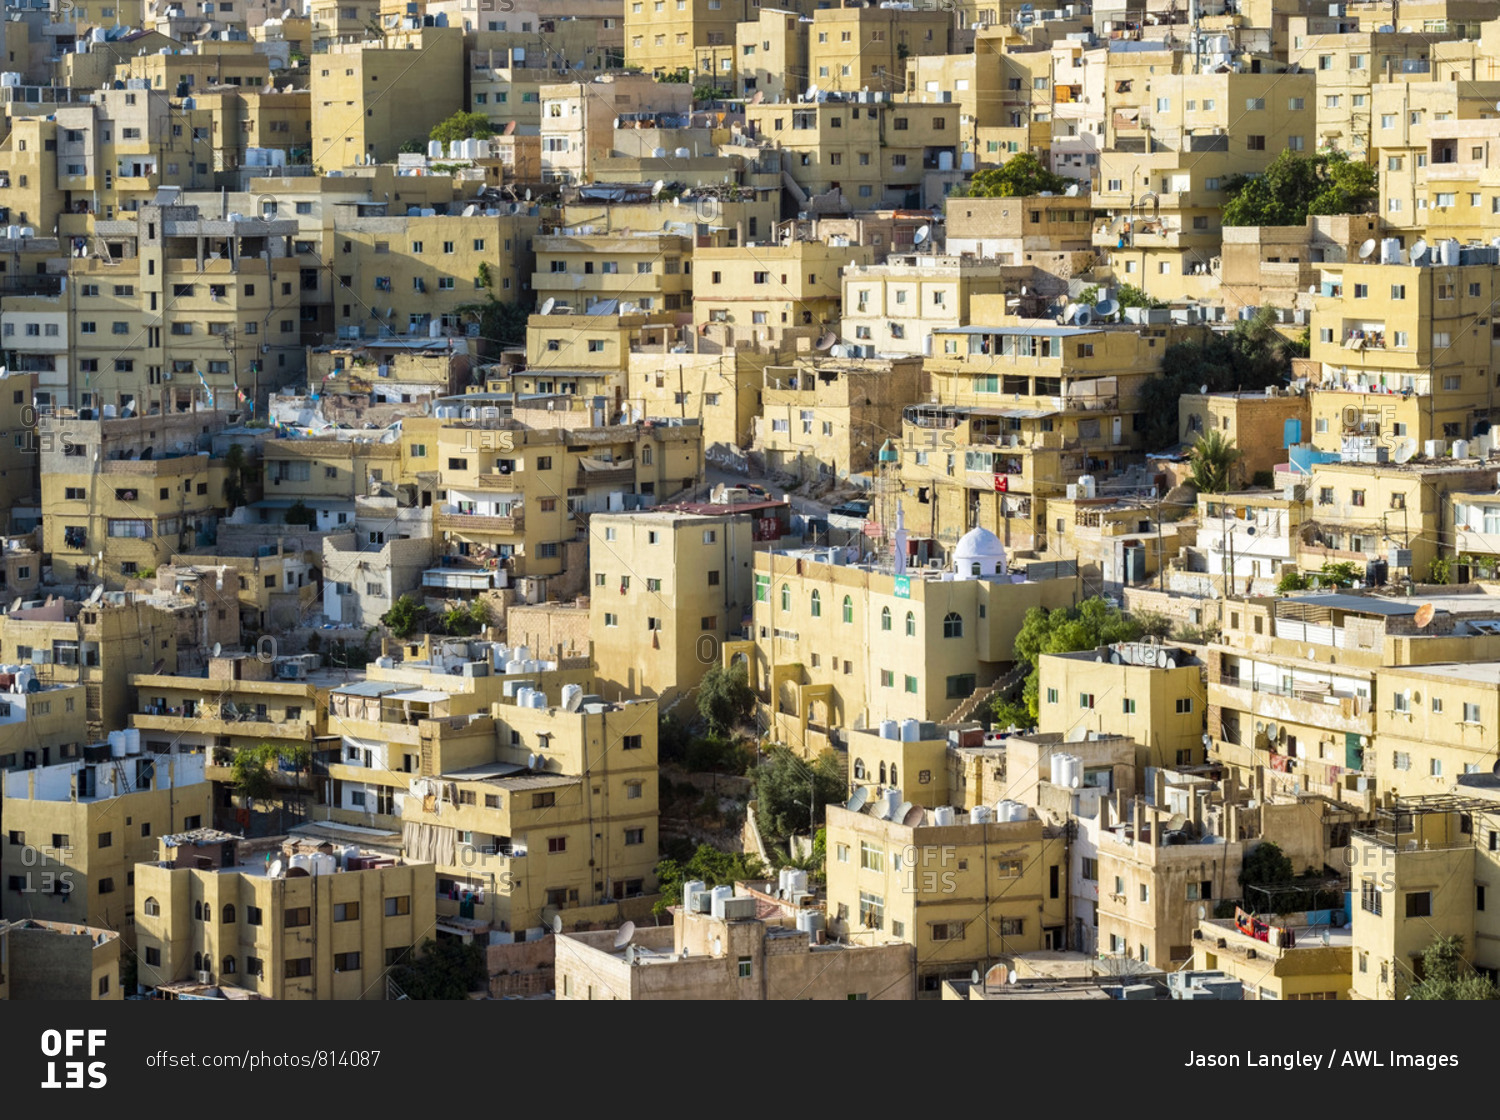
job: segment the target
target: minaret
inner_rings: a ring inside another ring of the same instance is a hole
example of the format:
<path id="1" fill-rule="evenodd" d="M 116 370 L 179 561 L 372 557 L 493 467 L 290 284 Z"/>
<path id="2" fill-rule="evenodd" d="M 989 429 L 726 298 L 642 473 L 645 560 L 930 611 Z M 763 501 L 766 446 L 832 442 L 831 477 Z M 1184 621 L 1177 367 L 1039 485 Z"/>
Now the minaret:
<path id="1" fill-rule="evenodd" d="M 907 533 L 904 523 L 904 510 L 901 502 L 898 498 L 896 514 L 896 526 L 894 534 L 894 573 L 899 576 L 905 574 L 907 569 Z"/>

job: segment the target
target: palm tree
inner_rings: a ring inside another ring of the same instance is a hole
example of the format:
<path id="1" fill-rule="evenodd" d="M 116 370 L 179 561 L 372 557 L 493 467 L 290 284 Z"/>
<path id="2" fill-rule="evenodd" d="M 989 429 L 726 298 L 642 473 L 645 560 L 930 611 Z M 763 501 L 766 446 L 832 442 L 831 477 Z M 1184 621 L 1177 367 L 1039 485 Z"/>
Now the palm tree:
<path id="1" fill-rule="evenodd" d="M 224 458 L 226 474 L 223 486 L 223 494 L 228 508 L 227 512 L 231 513 L 245 501 L 244 472 L 246 465 L 246 458 L 243 446 L 237 443 L 229 445 Z"/>
<path id="2" fill-rule="evenodd" d="M 1226 438 L 1219 430 L 1212 430 L 1200 436 L 1191 453 L 1191 483 L 1201 493 L 1223 493 L 1229 490 L 1231 483 L 1231 468 L 1243 455 L 1234 445 L 1234 441 Z"/>

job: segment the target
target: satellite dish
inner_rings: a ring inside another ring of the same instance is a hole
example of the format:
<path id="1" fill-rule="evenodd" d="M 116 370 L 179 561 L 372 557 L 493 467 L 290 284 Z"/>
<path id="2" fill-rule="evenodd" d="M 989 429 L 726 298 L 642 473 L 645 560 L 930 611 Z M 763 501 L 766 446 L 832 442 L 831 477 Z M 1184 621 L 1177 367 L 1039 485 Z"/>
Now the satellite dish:
<path id="1" fill-rule="evenodd" d="M 1392 453 L 1392 460 L 1398 464 L 1403 464 L 1411 460 L 1417 451 L 1417 441 L 1411 437 L 1403 437 L 1396 445 Z"/>
<path id="2" fill-rule="evenodd" d="M 214 657 L 219 657 L 222 653 L 222 644 L 216 641 L 212 652 Z"/>
<path id="3" fill-rule="evenodd" d="M 569 695 L 563 704 L 564 710 L 570 712 L 576 712 L 580 710 L 583 702 L 583 695 L 582 690 Z"/>
<path id="4" fill-rule="evenodd" d="M 1409 260 L 1413 264 L 1419 264 L 1425 257 L 1428 250 L 1428 246 L 1424 239 L 1419 238 L 1411 247 Z"/>
<path id="5" fill-rule="evenodd" d="M 849 811 L 854 812 L 860 812 L 868 801 L 868 791 L 867 787 L 858 787 L 846 802 L 844 807 Z"/>
<path id="6" fill-rule="evenodd" d="M 922 244 L 930 237 L 931 229 L 929 225 L 923 225 L 916 230 L 913 237 L 913 244 L 918 245 Z"/>
<path id="7" fill-rule="evenodd" d="M 541 315 L 547 315 L 551 313 L 555 306 L 555 299 L 549 297 L 541 306 L 539 310 Z"/>
<path id="8" fill-rule="evenodd" d="M 818 340 L 815 348 L 820 351 L 826 351 L 837 343 L 838 339 L 836 333 L 829 331 L 823 334 Z"/>
<path id="9" fill-rule="evenodd" d="M 270 864 L 268 871 L 269 876 L 274 879 L 281 878 L 283 871 L 283 864 L 279 859 Z"/>
<path id="10" fill-rule="evenodd" d="M 1093 308 L 1094 312 L 1101 317 L 1108 317 L 1113 315 L 1119 310 L 1119 306 L 1117 302 L 1111 299 L 1104 299 L 1097 302 Z"/>
<path id="11" fill-rule="evenodd" d="M 1278 741 L 1280 729 L 1278 724 L 1273 721 L 1267 724 L 1265 731 L 1267 739 L 1273 741 Z"/>
<path id="12" fill-rule="evenodd" d="M 536 769 L 538 765 L 539 756 L 533 753 L 528 756 L 528 769 Z"/>
<path id="13" fill-rule="evenodd" d="M 819 87 L 815 84 L 810 86 L 809 86 L 804 95 L 804 99 L 810 101 L 814 100 L 819 92 Z"/>
<path id="14" fill-rule="evenodd" d="M 524 199 L 529 202 L 532 198 L 532 192 L 530 188 L 527 188 L 523 195 Z"/>
<path id="15" fill-rule="evenodd" d="M 518 122 L 515 120 L 507 122 L 502 135 L 513 135 L 516 130 Z"/>
<path id="16" fill-rule="evenodd" d="M 654 182 L 652 189 L 652 197 L 655 198 L 659 196 L 665 186 L 664 180 L 659 179 Z"/>
<path id="17" fill-rule="evenodd" d="M 1070 322 L 1073 320 L 1079 309 L 1078 305 L 1070 302 L 1066 306 L 1063 312 L 1063 319 Z"/>
<path id="18" fill-rule="evenodd" d="M 1205 395 L 1209 392 L 1209 387 L 1205 384 L 1201 384 L 1199 391 L 1200 395 Z"/>
<path id="19" fill-rule="evenodd" d="M 618 950 L 628 946 L 636 931 L 636 927 L 632 921 L 626 921 L 620 928 L 615 939 L 614 947 Z"/>
<path id="20" fill-rule="evenodd" d="M 560 916 L 555 906 L 544 906 L 541 912 L 540 918 L 542 926 L 550 928 L 554 919 Z"/>
<path id="21" fill-rule="evenodd" d="M 758 89 L 752 96 L 749 104 L 756 105 L 761 104 L 764 100 L 764 91 Z"/>
<path id="22" fill-rule="evenodd" d="M 559 934 L 562 932 L 564 923 L 560 915 L 554 915 L 550 923 L 550 928 L 554 934 Z"/>
<path id="23" fill-rule="evenodd" d="M 981 982 L 981 975 L 977 968 L 971 972 L 971 983 L 977 985 Z"/>
<path id="24" fill-rule="evenodd" d="M 837 358 L 844 358 L 848 357 L 848 348 L 843 345 L 834 345 L 830 351 L 830 356 Z"/>
<path id="25" fill-rule="evenodd" d="M 636 961 L 637 951 L 635 946 L 631 945 L 625 947 L 625 952 L 624 954 L 627 965 L 634 965 Z"/>
<path id="26" fill-rule="evenodd" d="M 1073 317 L 1073 322 L 1080 326 L 1085 326 L 1091 324 L 1093 313 L 1091 308 L 1087 306 L 1083 306 L 1078 309 Z"/>
<path id="27" fill-rule="evenodd" d="M 1203 745 L 1206 747 L 1210 746 L 1212 742 L 1212 738 L 1210 734 L 1205 732 L 1202 736 Z"/>
<path id="28" fill-rule="evenodd" d="M 902 815 L 901 819 L 904 826 L 909 827 L 915 827 L 921 824 L 925 814 L 923 807 L 916 805 L 911 805 Z"/>
<path id="29" fill-rule="evenodd" d="M 1360 245 L 1358 253 L 1360 259 L 1363 260 L 1367 259 L 1373 254 L 1377 247 L 1377 241 L 1372 238 L 1366 240 Z"/>
<path id="30" fill-rule="evenodd" d="M 1007 983 L 1011 985 L 1017 984 L 1019 980 L 1019 973 L 1012 971 L 1007 974 Z"/>
<path id="31" fill-rule="evenodd" d="M 1431 623 L 1435 613 L 1435 606 L 1431 603 L 1425 603 L 1418 608 L 1414 616 L 1414 624 L 1419 628 L 1424 628 Z"/>
<path id="32" fill-rule="evenodd" d="M 1027 295 L 1029 290 L 1027 285 L 1023 284 L 1020 289 L 1020 294 L 1023 296 Z"/>
<path id="33" fill-rule="evenodd" d="M 1200 904 L 1197 910 L 1197 914 L 1200 921 L 1204 920 L 1206 917 L 1206 907 Z"/>

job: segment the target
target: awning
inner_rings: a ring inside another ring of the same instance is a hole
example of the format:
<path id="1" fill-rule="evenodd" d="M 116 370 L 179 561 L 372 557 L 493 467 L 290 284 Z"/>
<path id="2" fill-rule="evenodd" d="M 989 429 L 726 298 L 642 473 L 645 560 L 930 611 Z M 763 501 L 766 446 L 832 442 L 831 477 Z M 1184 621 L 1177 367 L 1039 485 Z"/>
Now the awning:
<path id="1" fill-rule="evenodd" d="M 434 690 L 420 690 L 392 693 L 383 697 L 383 701 L 392 701 L 430 703 L 444 702 L 451 698 L 451 694 Z"/>
<path id="2" fill-rule="evenodd" d="M 634 459 L 630 458 L 614 461 L 586 458 L 580 458 L 579 463 L 580 467 L 586 472 L 616 470 L 624 468 L 630 468 L 634 466 Z"/>

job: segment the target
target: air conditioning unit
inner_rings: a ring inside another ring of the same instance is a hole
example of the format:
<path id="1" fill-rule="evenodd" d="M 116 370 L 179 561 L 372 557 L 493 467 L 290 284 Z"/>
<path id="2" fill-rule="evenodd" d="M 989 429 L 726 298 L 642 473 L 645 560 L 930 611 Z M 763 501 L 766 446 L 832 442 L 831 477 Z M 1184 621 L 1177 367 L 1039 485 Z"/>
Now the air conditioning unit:
<path id="1" fill-rule="evenodd" d="M 208 971 L 198 971 L 196 974 L 197 981 L 201 984 L 210 984 L 212 981 L 212 974 Z"/>

